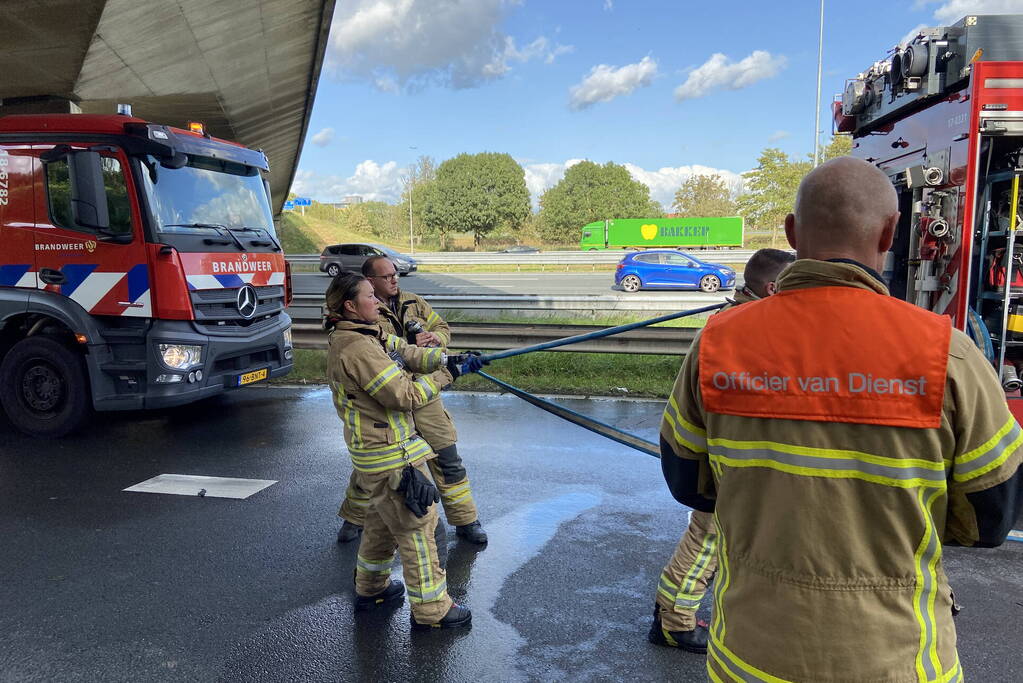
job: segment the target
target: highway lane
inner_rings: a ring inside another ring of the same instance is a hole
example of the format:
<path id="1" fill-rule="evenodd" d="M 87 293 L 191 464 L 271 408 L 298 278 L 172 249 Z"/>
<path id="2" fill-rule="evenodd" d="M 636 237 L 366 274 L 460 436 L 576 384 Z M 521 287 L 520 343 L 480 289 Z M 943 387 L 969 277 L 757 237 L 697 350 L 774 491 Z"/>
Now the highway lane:
<path id="1" fill-rule="evenodd" d="M 646 643 L 657 577 L 684 528 L 688 514 L 665 490 L 658 461 L 591 434 L 508 396 L 448 393 L 444 401 L 458 424 L 461 447 L 491 544 L 482 551 L 458 542 L 450 530 L 444 545 L 450 593 L 475 613 L 472 631 L 409 633 L 409 607 L 357 617 L 353 612 L 352 573 L 357 549 L 335 544 L 337 504 L 351 471 L 328 390 L 252 387 L 218 399 L 160 412 L 105 414 L 80 435 L 57 442 L 30 441 L 0 422 L 0 536 L 5 540 L 0 559 L 0 681 L 336 681 L 705 680 L 704 658 Z M 969 679 L 997 683 L 1023 680 L 1023 655 L 1017 638 L 1023 627 L 1023 542 L 994 549 L 945 548 L 943 562 L 964 611 L 957 619 L 960 656 Z M 124 488 L 163 473 L 266 479 L 278 482 L 245 500 L 123 492 Z M 655 440 L 663 406 L 657 402 L 565 400 L 569 407 Z"/>
<path id="2" fill-rule="evenodd" d="M 624 298 L 630 296 L 613 288 L 613 274 L 609 271 L 589 273 L 585 272 L 505 273 L 416 273 L 400 279 L 400 285 L 403 289 L 419 294 L 518 294 L 551 295 L 621 294 Z M 320 273 L 296 273 L 293 277 L 296 293 L 322 293 L 329 283 L 329 277 Z M 676 292 L 662 292 L 643 290 L 644 295 L 661 295 L 670 296 Z"/>

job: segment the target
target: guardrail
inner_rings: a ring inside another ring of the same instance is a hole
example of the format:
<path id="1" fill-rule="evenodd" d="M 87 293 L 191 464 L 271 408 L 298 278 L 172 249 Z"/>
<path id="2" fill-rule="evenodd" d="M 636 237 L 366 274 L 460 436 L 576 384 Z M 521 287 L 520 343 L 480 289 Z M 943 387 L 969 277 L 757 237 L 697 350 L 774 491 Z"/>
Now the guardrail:
<path id="1" fill-rule="evenodd" d="M 637 312 L 652 316 L 700 307 L 724 301 L 724 294 L 683 293 L 665 296 L 624 295 L 578 296 L 492 295 L 428 295 L 424 297 L 436 309 L 444 311 L 496 311 L 584 313 Z M 448 318 L 452 333 L 452 348 L 467 348 L 485 350 L 501 350 L 535 344 L 602 329 L 594 325 L 567 325 L 524 323 L 520 324 L 498 323 L 461 322 Z M 554 351 L 604 352 L 684 355 L 687 351 L 698 328 L 650 327 L 556 349 Z M 322 327 L 323 296 L 315 294 L 297 294 L 288 310 L 293 320 L 292 333 L 297 348 L 326 348 L 327 337 Z"/>
<path id="2" fill-rule="evenodd" d="M 705 294 L 699 291 L 665 295 L 623 294 L 550 296 L 505 294 L 491 295 L 442 294 L 423 295 L 432 307 L 440 311 L 487 311 L 496 312 L 513 311 L 537 316 L 546 313 L 555 313 L 563 315 L 582 316 L 627 312 L 640 312 L 652 316 L 724 302 L 728 293 Z M 289 312 L 294 319 L 320 319 L 324 295 L 314 294 L 296 294 Z"/>
<path id="3" fill-rule="evenodd" d="M 601 251 L 556 251 L 521 254 L 504 254 L 492 252 L 422 252 L 411 255 L 419 265 L 528 265 L 615 264 L 627 254 L 635 252 L 619 250 L 605 250 Z M 703 261 L 713 263 L 745 263 L 753 255 L 753 250 L 737 250 L 715 249 L 713 250 L 690 250 L 693 256 Z M 288 260 L 295 264 L 318 264 L 321 258 L 316 254 L 287 255 Z"/>
<path id="4" fill-rule="evenodd" d="M 450 347 L 456 349 L 501 350 L 542 343 L 566 337 L 604 329 L 600 326 L 560 325 L 514 325 L 494 323 L 457 323 L 451 323 L 452 340 Z M 640 354 L 685 355 L 699 329 L 692 328 L 651 327 L 637 329 L 612 336 L 557 348 L 551 351 L 604 352 Z M 327 335 L 321 325 L 297 319 L 292 328 L 293 338 L 296 348 L 321 349 L 327 347 Z"/>

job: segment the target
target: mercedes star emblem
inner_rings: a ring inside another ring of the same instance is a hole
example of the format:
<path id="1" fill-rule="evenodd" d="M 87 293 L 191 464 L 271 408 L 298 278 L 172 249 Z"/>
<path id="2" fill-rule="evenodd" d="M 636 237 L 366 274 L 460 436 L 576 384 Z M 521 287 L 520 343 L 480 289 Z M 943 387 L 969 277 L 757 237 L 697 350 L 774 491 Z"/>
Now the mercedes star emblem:
<path id="1" fill-rule="evenodd" d="M 255 288 L 250 285 L 245 285 L 239 289 L 237 296 L 237 308 L 240 315 L 246 319 L 250 319 L 255 315 L 258 304 L 258 297 Z"/>

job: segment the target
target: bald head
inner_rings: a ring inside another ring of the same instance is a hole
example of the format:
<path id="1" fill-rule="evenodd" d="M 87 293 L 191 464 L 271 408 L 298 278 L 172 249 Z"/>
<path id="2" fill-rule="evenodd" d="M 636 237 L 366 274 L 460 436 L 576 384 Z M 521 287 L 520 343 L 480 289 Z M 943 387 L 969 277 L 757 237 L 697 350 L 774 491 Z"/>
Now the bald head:
<path id="1" fill-rule="evenodd" d="M 836 258 L 849 258 L 879 270 L 883 263 L 884 254 L 890 246 L 899 215 L 896 191 L 887 176 L 873 165 L 852 157 L 840 157 L 821 165 L 804 178 L 798 190 L 794 210 L 786 219 L 786 233 L 799 258 L 825 259 Z"/>

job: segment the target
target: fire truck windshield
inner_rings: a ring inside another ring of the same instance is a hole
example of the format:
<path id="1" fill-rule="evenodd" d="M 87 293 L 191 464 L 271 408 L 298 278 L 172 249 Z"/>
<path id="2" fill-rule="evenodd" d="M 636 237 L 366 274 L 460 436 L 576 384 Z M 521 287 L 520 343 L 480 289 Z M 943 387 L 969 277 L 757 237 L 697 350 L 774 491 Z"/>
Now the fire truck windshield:
<path id="1" fill-rule="evenodd" d="M 248 228 L 253 232 L 266 232 L 276 244 L 276 236 L 271 212 L 262 178 L 258 169 L 235 163 L 191 156 L 188 164 L 180 168 L 169 168 L 149 160 L 141 175 L 156 224 L 155 229 L 162 239 L 174 236 L 222 236 L 225 228 L 236 229 Z"/>

